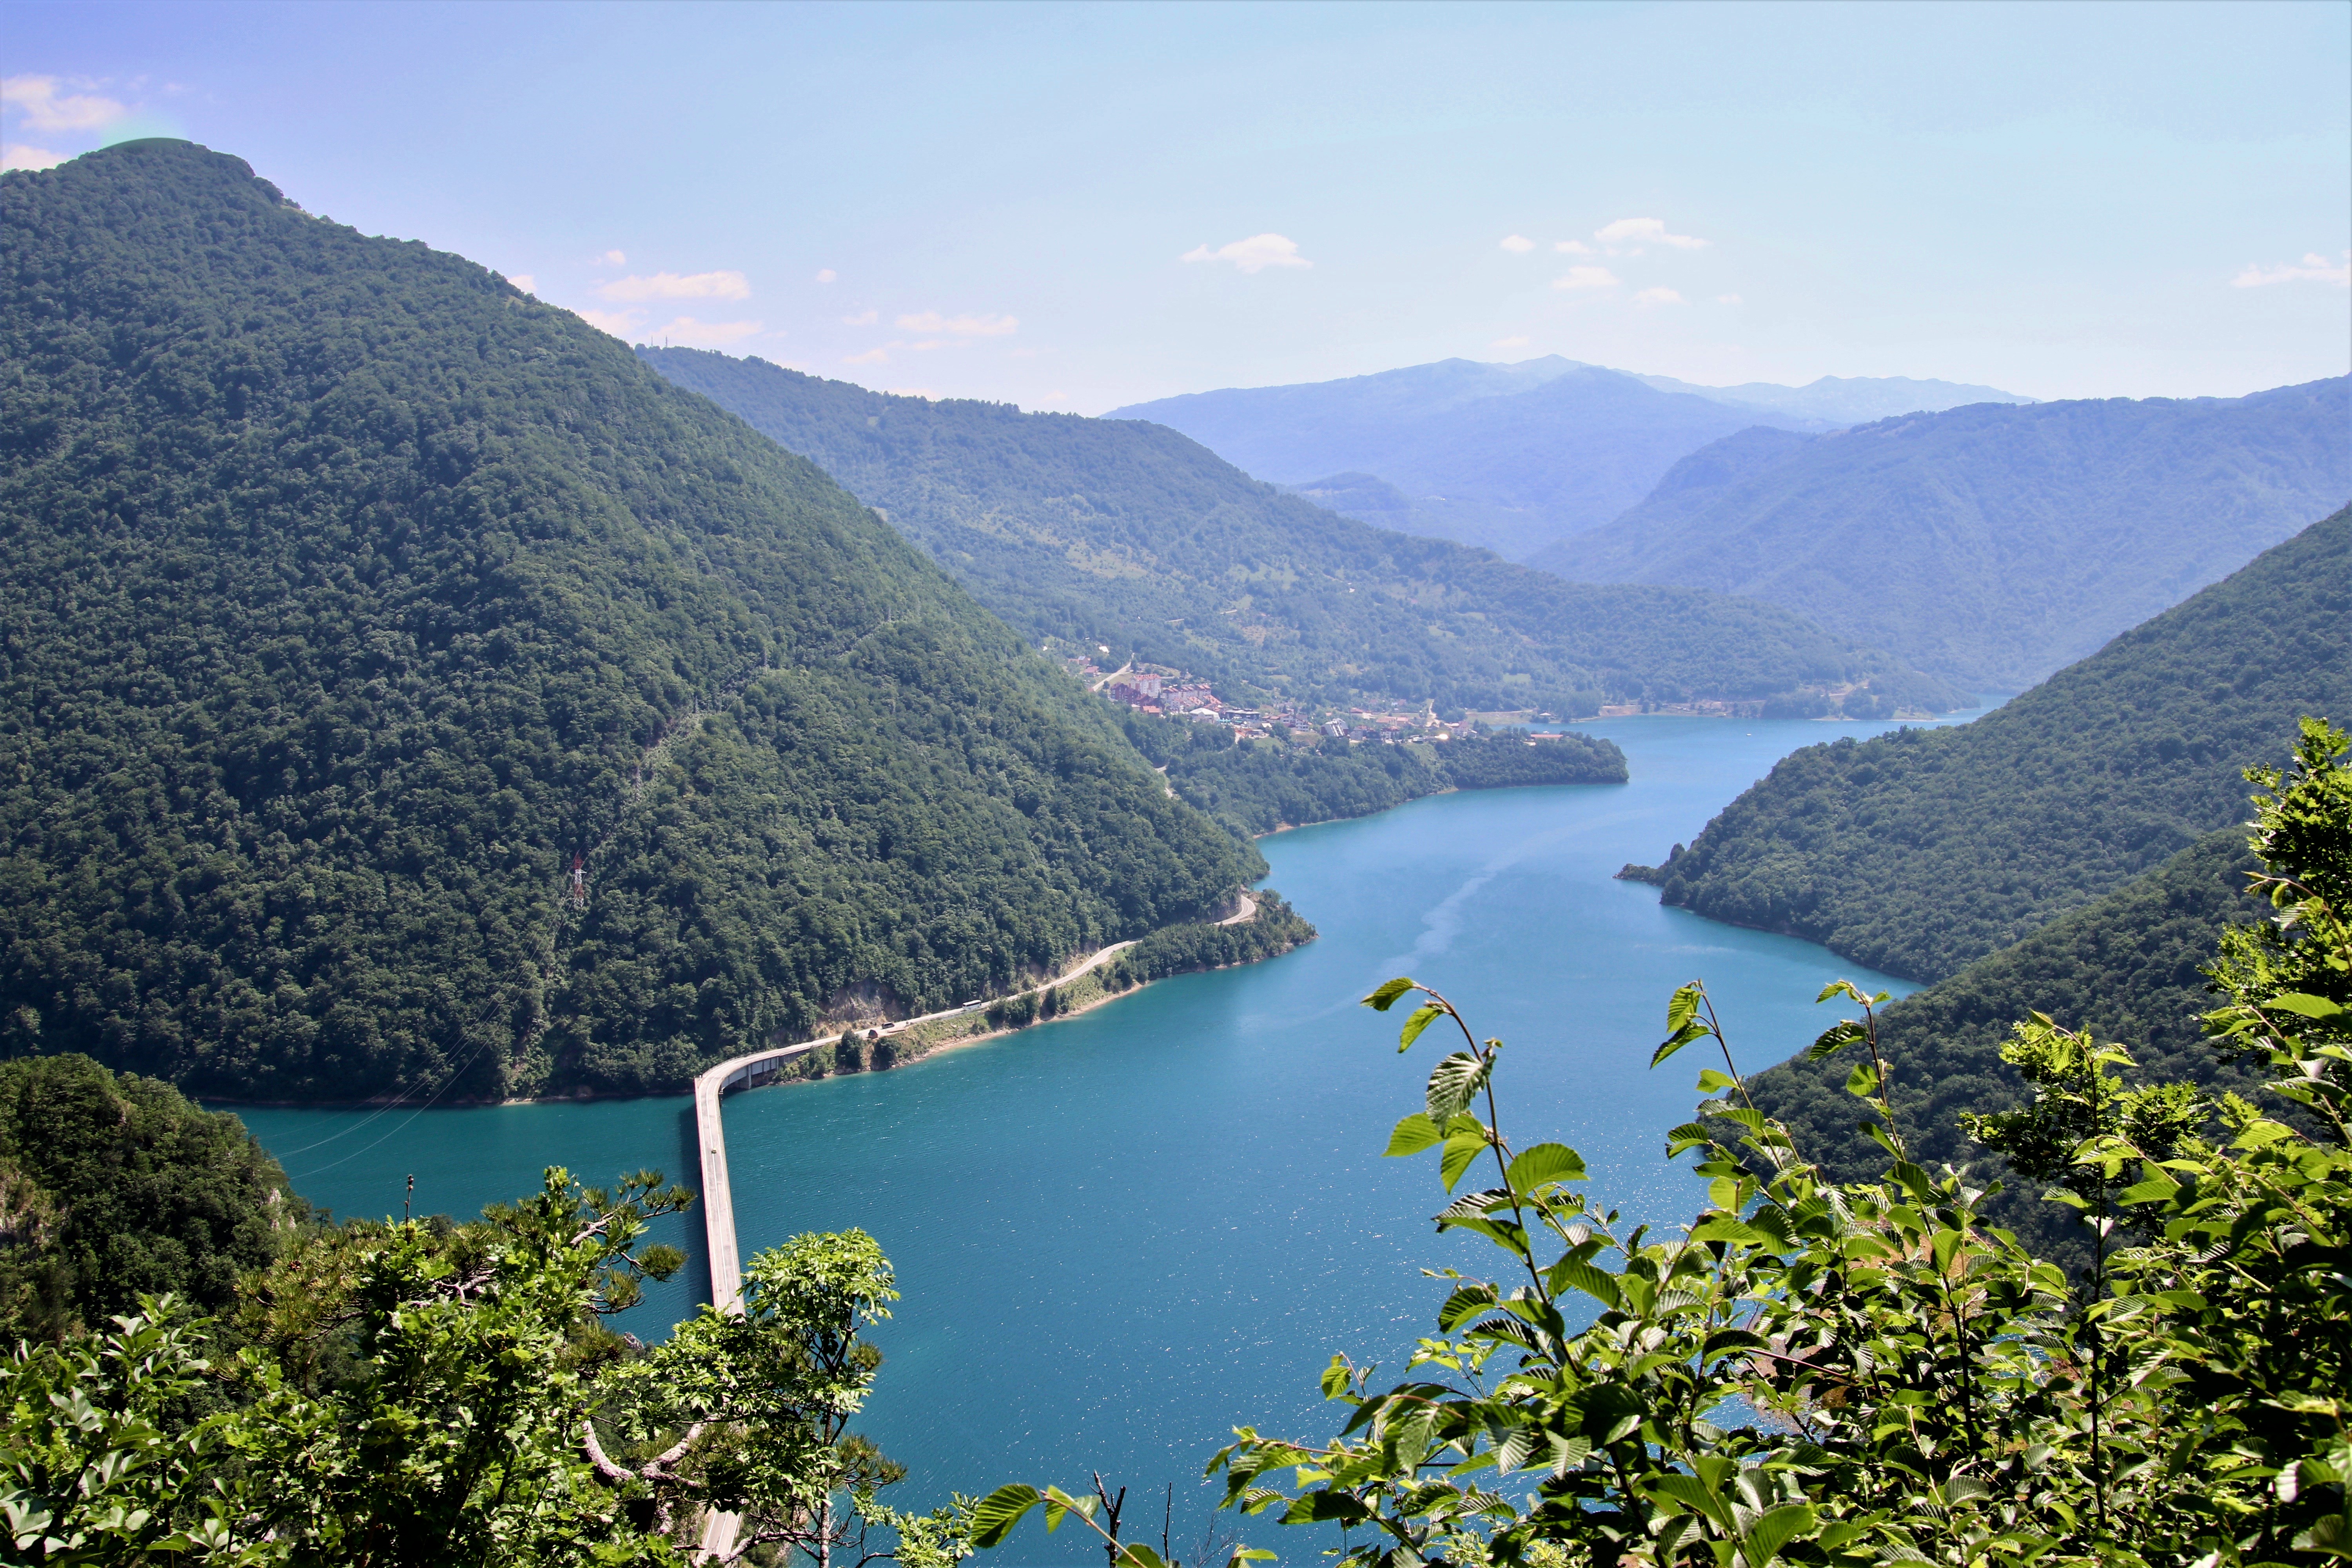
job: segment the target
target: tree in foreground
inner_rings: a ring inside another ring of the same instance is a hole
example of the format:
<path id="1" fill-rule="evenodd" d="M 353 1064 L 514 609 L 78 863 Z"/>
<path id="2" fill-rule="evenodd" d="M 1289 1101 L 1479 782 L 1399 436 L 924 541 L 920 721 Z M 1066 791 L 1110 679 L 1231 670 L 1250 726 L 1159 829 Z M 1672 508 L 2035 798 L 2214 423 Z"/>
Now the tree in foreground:
<path id="1" fill-rule="evenodd" d="M 1887 1161 L 1878 1183 L 1833 1184 L 1753 1106 L 1704 986 L 1676 991 L 1653 1065 L 1706 1041 L 1723 1058 L 1701 1074 L 1702 1116 L 1669 1137 L 1708 1183 L 1708 1205 L 1691 1225 L 1665 1234 L 1625 1222 L 1588 1195 L 1581 1157 L 1556 1142 L 1515 1145 L 1502 1133 L 1496 1086 L 1503 1043 L 1477 1037 L 1451 1000 L 1402 978 L 1364 999 L 1382 1012 L 1414 997 L 1399 1048 L 1435 1027 L 1462 1038 L 1430 1075 L 1423 1108 L 1396 1124 L 1389 1154 L 1434 1154 L 1449 1201 L 1436 1225 L 1486 1237 L 1504 1255 L 1500 1279 L 1461 1275 L 1401 1384 L 1374 1390 L 1369 1369 L 1335 1356 L 1322 1386 L 1349 1413 L 1339 1438 L 1316 1445 L 1243 1430 L 1212 1462 L 1231 1507 L 1292 1524 L 1337 1526 L 1341 1561 L 1389 1568 L 1430 1562 L 1711 1565 L 1926 1563 L 2252 1564 L 2352 1558 L 2347 1395 L 2352 1375 L 2352 1166 L 2344 1124 L 2352 1079 L 2352 795 L 2343 732 L 2306 721 L 2293 770 L 2249 773 L 2263 787 L 2253 837 L 2277 919 L 2230 937 L 2210 975 L 2226 1003 L 2207 1023 L 2224 1048 L 2260 1054 L 2300 1126 L 2233 1098 L 2214 1106 L 2175 1086 L 2128 1087 L 2126 1050 L 2032 1019 L 2008 1052 L 2035 1089 L 2032 1104 L 1977 1131 L 2081 1214 L 2099 1240 L 2093 1278 L 2076 1280 L 1980 1218 L 1987 1193 L 1959 1169 L 1931 1173 L 1912 1161 L 1885 1092 L 1874 997 L 1842 981 L 1822 994 L 1859 1005 L 1813 1051 L 1865 1050 L 1848 1081 Z M 996 1545 L 1033 1510 L 1094 1528 L 1117 1566 L 1157 1568 L 1160 1553 L 1118 1538 L 1096 1497 L 1008 1485 L 976 1509 L 976 1541 Z"/>

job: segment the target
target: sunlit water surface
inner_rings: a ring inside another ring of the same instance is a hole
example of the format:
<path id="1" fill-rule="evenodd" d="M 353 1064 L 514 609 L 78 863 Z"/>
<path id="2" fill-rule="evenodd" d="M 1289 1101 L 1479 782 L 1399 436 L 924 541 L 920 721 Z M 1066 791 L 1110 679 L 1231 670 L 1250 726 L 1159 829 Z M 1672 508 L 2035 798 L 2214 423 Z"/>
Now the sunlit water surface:
<path id="1" fill-rule="evenodd" d="M 802 1231 L 865 1227 L 893 1258 L 904 1297 L 875 1336 L 888 1359 L 863 1427 L 909 1470 L 902 1507 L 1018 1480 L 1080 1487 L 1092 1469 L 1157 1500 L 1175 1482 L 1180 1548 L 1206 1517 L 1201 1466 L 1237 1425 L 1311 1439 L 1336 1429 L 1316 1379 L 1336 1350 L 1398 1371 L 1445 1292 L 1423 1269 L 1490 1270 L 1502 1258 L 1482 1240 L 1436 1237 L 1428 1217 L 1443 1204 L 1433 1159 L 1383 1160 L 1388 1129 L 1420 1104 L 1423 1078 L 1448 1043 L 1435 1032 L 1401 1059 L 1390 1020 L 1355 1005 L 1381 979 L 1404 973 L 1441 989 L 1507 1047 L 1496 1082 L 1505 1130 L 1518 1142 L 1556 1137 L 1584 1152 L 1597 1193 L 1633 1217 L 1672 1222 L 1704 1202 L 1696 1182 L 1663 1161 L 1663 1136 L 1694 1104 L 1695 1058 L 1647 1070 L 1671 989 L 1703 976 L 1746 1070 L 1784 1058 L 1832 1020 L 1811 999 L 1830 978 L 1909 990 L 1801 941 L 1731 928 L 1658 905 L 1654 889 L 1611 879 L 1625 860 L 1656 861 L 1791 749 L 1888 726 L 1646 718 L 1582 725 L 1625 748 L 1631 783 L 1457 794 L 1261 841 L 1277 887 L 1322 932 L 1310 946 L 1265 964 L 1169 980 L 1076 1017 L 890 1071 L 753 1091 L 725 1102 L 740 1240 L 745 1255 Z M 648 1165 L 693 1179 L 690 1100 L 677 1099 L 407 1111 L 247 1110 L 241 1114 L 312 1201 L 346 1215 L 398 1214 L 413 1173 L 416 1212 L 466 1214 L 531 1189 L 549 1163 L 594 1181 Z M 708 1289 L 698 1260 L 623 1323 L 656 1338 Z M 1064 1559 L 1085 1546 L 1025 1533 L 1013 1559 Z M 699 1226 L 672 1221 L 663 1235 L 698 1253 Z"/>

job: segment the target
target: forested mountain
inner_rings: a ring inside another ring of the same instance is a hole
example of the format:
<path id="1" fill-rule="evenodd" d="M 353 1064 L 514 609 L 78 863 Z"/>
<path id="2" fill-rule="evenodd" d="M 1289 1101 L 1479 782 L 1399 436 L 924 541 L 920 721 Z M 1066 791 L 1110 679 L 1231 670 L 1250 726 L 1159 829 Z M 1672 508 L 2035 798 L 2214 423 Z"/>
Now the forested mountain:
<path id="1" fill-rule="evenodd" d="M 1104 710 L 820 471 L 639 364 L 623 345 L 464 259 L 312 218 L 238 161 L 180 142 L 142 141 L 0 181 L 0 1017 L 8 1054 L 76 1051 L 215 1094 L 278 1099 L 667 1087 L 753 1038 L 810 1029 L 850 986 L 878 985 L 909 1010 L 970 998 L 1105 942 L 1198 916 L 1264 867 L 1253 850 L 1167 793 Z"/>
<path id="2" fill-rule="evenodd" d="M 2248 896 L 2246 872 L 2256 868 L 2242 826 L 2218 830 L 2119 889 L 1886 1009 L 1880 1031 L 1903 1131 L 1920 1164 L 1976 1163 L 1975 1186 L 2003 1168 L 2000 1161 L 1965 1134 L 1960 1117 L 2010 1110 L 2028 1098 L 2022 1078 L 1999 1054 L 2013 1026 L 2039 1010 L 2062 1026 L 2129 1047 L 2142 1081 L 2186 1081 L 2256 1099 L 2274 1116 L 2285 1109 L 2256 1089 L 2268 1075 L 2259 1065 L 2228 1062 L 2200 1032 L 2199 1016 L 2220 1004 L 2207 993 L 2200 969 L 2213 961 L 2218 933 L 2226 924 L 2258 919 L 2268 907 Z M 1788 1124 L 1800 1148 L 1843 1180 L 1864 1180 L 1885 1165 L 1884 1150 L 1856 1129 L 1856 1103 L 1844 1087 L 1852 1058 L 1808 1061 L 1801 1057 L 1748 1080 L 1758 1108 Z M 2072 1211 L 2042 1200 L 2043 1184 L 2012 1178 L 1994 1205 L 1999 1219 L 2043 1254 L 2074 1261 L 2084 1247 Z"/>
<path id="3" fill-rule="evenodd" d="M 1745 405 L 1847 426 L 1916 412 L 1934 412 L 1977 403 L 2024 404 L 2035 401 L 1991 387 L 1908 377 L 1821 377 L 1800 387 L 1756 382 L 1714 388 L 1665 376 L 1643 374 L 1636 378 L 1659 390 L 1689 394 L 1722 403 Z"/>
<path id="4" fill-rule="evenodd" d="M 2075 401 L 2014 406 L 1987 404 L 1879 422 L 1807 442 L 1784 437 L 1767 447 L 1750 432 L 1686 458 L 1641 503 L 1612 522 L 1541 552 L 1535 563 L 1577 580 L 1689 584 L 1759 597 L 1979 690 L 2020 690 L 2234 569 L 2352 496 L 2352 378 L 2342 377 L 2232 399 Z"/>
<path id="5" fill-rule="evenodd" d="M 1331 382 L 1192 394 L 1115 409 L 1105 418 L 1150 421 L 1182 432 L 1255 477 L 1304 485 L 1348 471 L 1377 476 L 1411 498 L 1412 513 L 1392 525 L 1490 548 L 1512 559 L 1527 559 L 1558 539 L 1607 521 L 1638 502 L 1676 459 L 1714 440 L 1758 424 L 1824 431 L 1830 425 L 1808 416 L 1657 388 L 1631 374 L 1554 357 L 1508 366 L 1453 360 Z"/>
<path id="6" fill-rule="evenodd" d="M 1877 969 L 1937 981 L 2121 885 L 2246 813 L 2242 768 L 2283 757 L 2299 718 L 2352 712 L 2352 508 L 2265 552 L 2249 565 L 1989 714 L 1964 726 L 1841 741 L 1796 752 L 1725 809 L 1668 868 L 1663 900 L 1723 921 L 1803 935 Z"/>
<path id="7" fill-rule="evenodd" d="M 1821 635 L 1802 621 L 1753 602 L 1678 590 L 1591 588 L 1502 562 L 1482 551 L 1370 527 L 1256 481 L 1177 432 L 1151 424 L 1024 413 L 1009 405 L 890 395 L 713 352 L 639 349 L 646 362 L 828 470 L 952 572 L 985 605 L 1034 637 L 1055 636 L 1211 677 L 1223 697 L 1332 705 L 1435 703 L 1442 709 L 1521 709 L 1590 715 L 1602 700 L 1759 700 L 1811 687 L 1868 679 L 1871 702 L 1933 710 L 1958 705 L 1956 691 Z"/>
<path id="8" fill-rule="evenodd" d="M 277 1164 L 231 1116 L 205 1111 L 158 1080 L 110 1072 L 84 1056 L 0 1061 L 0 1341 L 51 1339 L 103 1325 L 110 1315 L 137 1310 L 139 1295 L 173 1293 L 206 1313 L 225 1312 L 234 1302 L 240 1276 L 275 1257 L 282 1230 L 308 1213 Z"/>
<path id="9" fill-rule="evenodd" d="M 1285 742 L 1268 738 L 1238 742 L 1224 729 L 1131 712 L 1122 721 L 1135 746 L 1159 767 L 1181 798 L 1219 817 L 1238 833 L 1255 837 L 1286 827 L 1362 816 L 1445 791 L 1551 784 L 1623 784 L 1629 775 L 1623 752 L 1612 741 L 1577 732 L 1534 742 L 1511 733 L 1456 740 L 1441 744 L 1354 744 L 1337 737 L 1300 736 Z"/>

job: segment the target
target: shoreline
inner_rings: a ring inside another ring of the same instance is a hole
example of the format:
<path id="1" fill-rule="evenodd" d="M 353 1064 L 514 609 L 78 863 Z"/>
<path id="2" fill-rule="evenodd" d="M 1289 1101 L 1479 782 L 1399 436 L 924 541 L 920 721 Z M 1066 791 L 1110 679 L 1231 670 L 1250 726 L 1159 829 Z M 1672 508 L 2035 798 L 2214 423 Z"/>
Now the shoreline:
<path id="1" fill-rule="evenodd" d="M 969 1009 L 956 1008 L 893 1022 L 841 1025 L 834 1032 L 814 1039 L 773 1045 L 730 1058 L 670 1090 L 588 1091 L 497 1099 L 453 1099 L 416 1109 L 474 1109 L 596 1103 L 637 1100 L 693 1099 L 699 1079 L 732 1063 L 790 1053 L 796 1062 L 821 1049 L 835 1049 L 845 1036 L 878 1028 L 883 1045 L 903 1035 L 966 1019 L 982 1022 L 1005 1005 L 1079 984 L 1146 939 L 1131 939 L 1099 949 L 1060 975 Z M 847 1073 L 880 1072 L 1090 1012 L 1102 1005 L 1178 975 L 1171 973 L 1120 989 L 1100 989 L 1078 1002 L 1058 1006 L 1052 1015 L 971 1031 L 948 1032 L 920 1042 L 922 1048 L 879 1065 L 860 1064 Z M 190 1096 L 203 1108 L 232 1113 L 240 1109 L 343 1110 L 399 1109 L 408 1104 L 407 1096 L 361 1100 L 269 1100 Z M 1161 930 L 1180 930 L 1193 923 L 1223 927 L 1252 921 L 1259 910 L 1254 890 L 1244 889 L 1242 912 L 1220 921 L 1182 922 Z M 772 1087 L 845 1074 L 830 1064 L 824 1072 L 772 1076 L 755 1087 Z M 1212 965 L 1193 973 L 1236 965 Z"/>

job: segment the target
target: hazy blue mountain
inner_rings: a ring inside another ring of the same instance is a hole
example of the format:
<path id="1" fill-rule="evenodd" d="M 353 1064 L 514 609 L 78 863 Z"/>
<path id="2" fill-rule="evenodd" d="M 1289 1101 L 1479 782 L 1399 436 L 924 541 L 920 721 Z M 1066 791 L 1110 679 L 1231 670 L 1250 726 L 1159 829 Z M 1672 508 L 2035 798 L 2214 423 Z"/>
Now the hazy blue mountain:
<path id="1" fill-rule="evenodd" d="M 1948 730 L 1906 729 L 1859 742 L 1849 739 L 1796 751 L 1722 811 L 1665 869 L 1663 900 L 1726 921 L 1800 935 L 1875 968 L 1925 981 L 1942 980 L 2248 816 L 2245 765 L 2285 762 L 2301 717 L 2352 713 L 2352 508 L 2314 525 L 1985 717 Z"/>
<path id="2" fill-rule="evenodd" d="M 1868 422 L 1916 412 L 1934 412 L 1977 403 L 2029 404 L 2035 400 L 1990 387 L 1904 377 L 1822 377 L 1798 388 L 1759 381 L 1723 387 L 1701 385 L 1665 376 L 1643 374 L 1636 378 L 1653 387 L 1666 392 L 1685 393 L 1719 402 L 1819 419 L 1843 426 Z"/>
<path id="3" fill-rule="evenodd" d="M 1509 558 L 1525 559 L 1553 541 L 1612 519 L 1643 499 L 1677 458 L 1757 423 L 1815 431 L 1831 427 L 1820 420 L 1650 387 L 1633 375 L 1554 357 L 1508 366 L 1454 360 L 1326 383 L 1187 395 L 1114 410 L 1106 418 L 1149 420 L 1179 430 L 1257 478 L 1297 486 L 1348 472 L 1377 477 L 1407 496 L 1412 510 L 1404 518 L 1387 510 L 1349 511 L 1369 521 L 1491 548 Z"/>
<path id="4" fill-rule="evenodd" d="M 1983 404 L 1880 422 L 1805 442 L 1748 431 L 1684 459 L 1643 502 L 1612 522 L 1543 551 L 1534 563 L 1577 580 L 1701 585 L 1778 603 L 1853 639 L 1893 650 L 1916 666 L 1986 690 L 2020 690 L 2235 569 L 2352 497 L 2352 382 L 2341 377 L 2234 398 L 2066 401 L 2016 406 Z"/>
<path id="5" fill-rule="evenodd" d="M 1858 679 L 1870 689 L 1843 700 L 1847 714 L 1951 707 L 1953 689 L 1823 637 L 1803 620 L 1752 600 L 1671 590 L 1587 587 L 1453 542 L 1380 529 L 1252 479 L 1200 445 L 1159 424 L 1021 412 L 1012 405 L 893 395 L 713 352 L 644 349 L 642 359 L 835 475 L 1009 621 L 1027 631 L 1210 676 L 1227 699 L 1344 706 L 1433 701 L 1442 709 L 1524 709 L 1590 714 L 1602 700 L 1674 700 L 1701 695 L 1762 703 Z M 1342 475 L 1328 487 L 1388 502 L 1376 479 Z"/>

